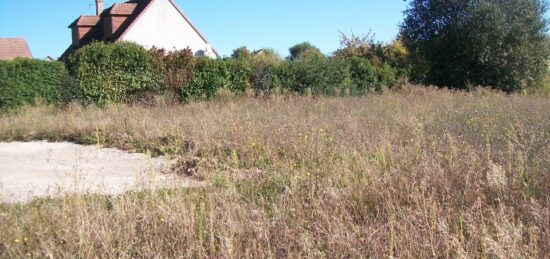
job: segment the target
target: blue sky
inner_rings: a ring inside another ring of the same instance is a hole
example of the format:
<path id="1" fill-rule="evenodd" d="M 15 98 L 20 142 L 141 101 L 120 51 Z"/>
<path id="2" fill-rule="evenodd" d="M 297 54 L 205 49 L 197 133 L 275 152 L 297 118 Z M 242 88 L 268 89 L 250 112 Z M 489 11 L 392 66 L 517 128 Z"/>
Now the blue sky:
<path id="1" fill-rule="evenodd" d="M 297 43 L 308 41 L 317 46 L 325 53 L 331 53 L 339 47 L 339 32 L 361 34 L 370 31 L 376 34 L 376 39 L 387 42 L 395 38 L 407 4 L 402 0 L 177 0 L 178 4 L 216 48 L 224 55 L 230 55 L 233 49 L 243 46 L 253 49 L 267 47 L 274 48 L 283 56 L 287 56 L 289 47 Z M 81 14 L 95 14 L 95 0 L 0 0 L 0 37 L 23 37 L 28 40 L 31 50 L 36 58 L 43 58 L 47 56 L 58 57 L 69 46 L 71 39 L 70 29 L 66 27 Z M 106 7 L 123 0 L 105 0 Z"/>

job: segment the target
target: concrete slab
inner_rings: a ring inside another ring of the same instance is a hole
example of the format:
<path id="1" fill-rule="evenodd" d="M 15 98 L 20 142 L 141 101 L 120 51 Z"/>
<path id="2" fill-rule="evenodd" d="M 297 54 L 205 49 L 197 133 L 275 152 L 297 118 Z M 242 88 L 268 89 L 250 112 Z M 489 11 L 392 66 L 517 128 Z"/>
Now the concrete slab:
<path id="1" fill-rule="evenodd" d="M 68 143 L 30 142 L 0 142 L 0 202 L 9 203 L 27 202 L 37 197 L 62 196 L 68 193 L 95 193 L 115 195 L 131 190 L 137 189 L 181 187 L 189 186 L 190 182 L 177 176 L 164 174 L 165 170 L 169 169 L 171 163 L 162 157 L 152 158 L 144 154 L 134 154 L 114 149 L 106 149 L 93 146 L 86 146 Z"/>

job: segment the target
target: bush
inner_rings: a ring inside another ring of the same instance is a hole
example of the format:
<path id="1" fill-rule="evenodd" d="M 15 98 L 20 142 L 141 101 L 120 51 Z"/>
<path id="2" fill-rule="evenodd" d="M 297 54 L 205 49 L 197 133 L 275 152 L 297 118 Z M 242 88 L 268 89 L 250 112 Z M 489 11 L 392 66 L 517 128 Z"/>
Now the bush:
<path id="1" fill-rule="evenodd" d="M 60 99 L 59 88 L 60 83 L 67 73 L 63 63 L 54 61 L 54 62 L 26 59 L 18 59 L 11 61 L 0 61 L 0 109 L 14 108 L 26 103 L 33 104 L 36 98 L 42 99 L 48 103 L 55 103 Z"/>
<path id="2" fill-rule="evenodd" d="M 156 75 L 151 54 L 142 47 L 136 44 L 124 42 L 120 43 L 106 44 L 102 42 L 95 42 L 80 49 L 70 56 L 68 64 L 70 73 L 78 80 L 84 102 L 102 105 L 109 103 L 126 102 L 138 98 L 147 92 L 158 89 L 160 78 Z"/>
<path id="3" fill-rule="evenodd" d="M 259 49 L 261 50 L 254 51 L 251 56 L 252 69 L 251 76 L 251 83 L 256 97 L 265 97 L 271 94 L 274 87 L 275 86 L 276 76 L 275 70 L 283 61 L 277 52 L 272 49 Z"/>
<path id="4" fill-rule="evenodd" d="M 257 97 L 264 96 L 262 97 L 268 96 L 271 94 L 274 84 L 275 73 L 273 72 L 274 65 L 269 64 L 264 62 L 255 62 L 252 67 L 251 80 L 252 86 L 254 90 L 255 96 Z"/>
<path id="5" fill-rule="evenodd" d="M 360 95 L 374 91 L 382 91 L 396 83 L 396 70 L 394 69 L 386 63 L 374 66 L 368 59 L 355 57 L 349 60 L 350 66 L 349 64 L 350 77 L 352 81 L 351 95 Z"/>
<path id="6" fill-rule="evenodd" d="M 210 99 L 215 96 L 216 93 L 219 88 L 226 88 L 235 93 L 243 93 L 250 85 L 250 79 L 251 67 L 250 62 L 243 60 L 237 60 L 228 58 L 222 59 L 213 59 L 205 57 L 200 57 L 195 59 L 195 69 L 193 79 L 189 84 L 181 89 L 181 94 L 182 100 L 186 101 L 196 99 Z"/>
<path id="7" fill-rule="evenodd" d="M 183 87 L 191 82 L 193 78 L 194 64 L 194 60 L 192 51 L 189 48 L 182 50 L 167 52 L 163 49 L 158 49 L 154 48 L 149 51 L 152 55 L 154 67 L 157 72 L 157 74 L 161 76 L 162 84 L 166 90 L 168 90 L 177 95 L 180 93 Z"/>
<path id="8" fill-rule="evenodd" d="M 281 88 L 294 92 L 305 93 L 307 89 L 311 89 L 316 94 L 327 94 L 331 95 L 335 94 L 337 89 L 342 89 L 348 87 L 350 82 L 349 77 L 349 71 L 347 63 L 342 59 L 318 57 L 305 57 L 292 61 L 288 61 L 280 65 L 277 71 L 278 80 Z"/>
<path id="9" fill-rule="evenodd" d="M 83 93 L 79 83 L 77 79 L 72 76 L 68 74 L 66 74 L 61 80 L 60 86 L 59 87 L 60 103 L 63 104 L 68 104 L 74 101 L 82 100 L 83 98 Z"/>

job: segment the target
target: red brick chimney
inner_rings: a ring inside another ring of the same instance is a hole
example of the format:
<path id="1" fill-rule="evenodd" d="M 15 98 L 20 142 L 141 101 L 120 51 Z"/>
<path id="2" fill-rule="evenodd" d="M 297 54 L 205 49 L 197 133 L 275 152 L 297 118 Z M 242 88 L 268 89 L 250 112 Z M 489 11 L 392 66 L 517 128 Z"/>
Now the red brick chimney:
<path id="1" fill-rule="evenodd" d="M 104 1 L 102 0 L 96 0 L 96 16 L 100 16 L 103 11 L 104 7 Z"/>

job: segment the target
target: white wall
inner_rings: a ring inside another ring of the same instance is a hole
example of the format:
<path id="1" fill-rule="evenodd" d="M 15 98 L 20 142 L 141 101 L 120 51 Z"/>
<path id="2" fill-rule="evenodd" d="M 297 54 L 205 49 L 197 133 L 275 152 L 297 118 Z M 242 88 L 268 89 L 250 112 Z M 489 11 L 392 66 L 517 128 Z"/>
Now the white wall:
<path id="1" fill-rule="evenodd" d="M 141 16 L 134 23 L 120 40 L 135 42 L 147 48 L 155 47 L 159 48 L 163 48 L 167 50 L 181 50 L 190 47 L 193 53 L 197 54 L 205 51 L 207 56 L 216 57 L 212 51 L 210 46 L 206 43 L 172 4 L 169 0 L 154 0 Z"/>

